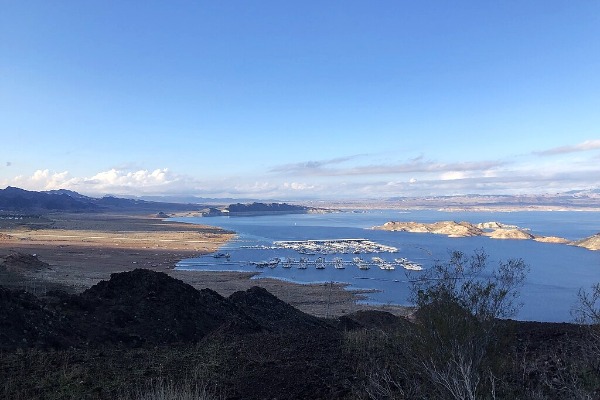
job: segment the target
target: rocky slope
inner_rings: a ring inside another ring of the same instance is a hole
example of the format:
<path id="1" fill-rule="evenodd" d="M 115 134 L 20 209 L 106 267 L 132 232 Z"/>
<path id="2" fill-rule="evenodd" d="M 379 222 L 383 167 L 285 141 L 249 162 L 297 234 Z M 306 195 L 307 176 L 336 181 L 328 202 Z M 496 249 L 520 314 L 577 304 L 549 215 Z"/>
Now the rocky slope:
<path id="1" fill-rule="evenodd" d="M 484 231 L 470 223 L 466 222 L 444 221 L 432 223 L 405 222 L 397 221 L 390 221 L 392 222 L 387 222 L 382 226 L 374 227 L 373 229 L 419 233 L 427 233 L 442 234 L 451 237 L 460 237 L 479 236 L 483 235 Z"/>
<path id="2" fill-rule="evenodd" d="M 590 250 L 600 250 L 600 233 L 598 233 L 594 235 L 572 243 L 573 245 L 586 248 Z"/>
<path id="3" fill-rule="evenodd" d="M 513 228 L 511 229 L 503 228 L 499 228 L 485 234 L 487 236 L 494 239 L 510 239 L 523 240 L 534 239 L 535 236 L 521 229 L 517 229 Z"/>
<path id="4" fill-rule="evenodd" d="M 110 344 L 120 344 L 130 346 L 142 346 L 175 343 L 195 343 L 212 334 L 248 334 L 266 331 L 280 331 L 294 332 L 318 329 L 330 330 L 331 324 L 300 311 L 275 297 L 264 289 L 255 287 L 243 292 L 237 292 L 226 298 L 209 289 L 198 290 L 163 273 L 140 269 L 134 271 L 112 274 L 110 280 L 101 282 L 80 294 L 73 295 L 57 290 L 48 292 L 45 298 L 39 298 L 21 291 L 15 291 L 0 287 L 0 348 L 35 347 L 96 346 Z"/>
<path id="5" fill-rule="evenodd" d="M 583 247 L 592 250 L 600 250 L 600 233 L 578 241 L 572 242 L 564 238 L 553 236 L 542 236 L 532 234 L 526 230 L 513 225 L 508 225 L 498 222 L 487 222 L 475 224 L 467 222 L 445 221 L 429 223 L 398 221 L 390 221 L 381 226 L 376 226 L 371 229 L 375 229 L 416 233 L 425 233 L 442 234 L 451 237 L 487 236 L 493 239 L 532 240 L 548 243 L 567 244 Z"/>
<path id="6" fill-rule="evenodd" d="M 243 399 L 336 399 L 379 398 L 380 383 L 398 382 L 414 388 L 413 370 L 403 363 L 426 356 L 407 346 L 419 325 L 388 313 L 368 311 L 350 314 L 337 320 L 324 320 L 302 313 L 261 288 L 253 288 L 225 298 L 208 289 L 199 291 L 162 273 L 140 270 L 117 274 L 77 296 L 56 291 L 44 298 L 0 287 L 0 398 L 71 398 L 102 399 L 140 398 L 140 389 L 158 381 L 179 383 L 183 393 L 189 383 L 206 382 L 218 390 L 214 398 Z M 511 384 L 499 398 L 529 398 L 525 386 L 554 382 L 545 398 L 565 398 L 560 374 L 587 356 L 585 331 L 576 325 L 506 321 L 499 325 L 508 346 L 499 361 L 508 368 L 499 379 Z M 438 398 L 427 381 L 419 389 L 425 395 L 412 398 Z M 403 393 L 393 388 L 385 398 L 404 398 Z M 585 376 L 598 383 L 597 369 L 589 369 Z"/>

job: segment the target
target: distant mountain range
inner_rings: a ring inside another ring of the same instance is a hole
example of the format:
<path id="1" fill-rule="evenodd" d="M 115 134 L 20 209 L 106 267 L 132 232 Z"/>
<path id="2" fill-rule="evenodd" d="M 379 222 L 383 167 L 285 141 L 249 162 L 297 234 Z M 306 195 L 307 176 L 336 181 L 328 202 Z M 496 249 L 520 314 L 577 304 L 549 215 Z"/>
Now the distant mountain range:
<path id="1" fill-rule="evenodd" d="M 242 204 L 238 202 L 217 208 L 197 203 L 182 203 L 151 201 L 111 196 L 97 198 L 86 196 L 71 190 L 31 191 L 9 186 L 5 189 L 0 189 L 0 212 L 11 212 L 40 213 L 52 211 L 69 212 L 101 212 L 105 211 L 159 213 L 166 215 L 170 213 L 185 212 L 204 209 L 201 215 L 208 216 L 227 215 L 231 216 L 244 215 L 256 215 L 278 213 L 282 214 L 316 212 L 315 208 L 284 203 L 259 203 L 255 202 Z"/>
<path id="2" fill-rule="evenodd" d="M 491 195 L 471 194 L 447 196 L 397 197 L 368 201 L 364 200 L 360 201 L 334 202 L 328 203 L 327 206 L 341 208 L 368 206 L 363 208 L 438 209 L 448 211 L 459 211 L 463 210 L 480 211 L 544 210 L 579 210 L 600 211 L 600 189 L 589 189 L 550 194 L 510 195 Z"/>
<path id="3" fill-rule="evenodd" d="M 449 211 L 464 210 L 490 210 L 494 211 L 515 210 L 552 210 L 571 209 L 600 211 L 600 189 L 580 190 L 552 194 L 530 195 L 485 195 L 473 194 L 449 196 L 399 197 L 338 201 L 306 201 L 304 205 L 283 203 L 275 201 L 265 202 L 248 201 L 242 204 L 240 199 L 218 198 L 201 198 L 190 196 L 155 196 L 148 198 L 125 198 L 108 195 L 100 198 L 86 196 L 71 190 L 30 191 L 10 186 L 5 189 L 0 189 L 0 211 L 39 212 L 49 211 L 78 212 L 122 211 L 133 212 L 161 212 L 169 213 L 204 209 L 205 216 L 222 215 L 223 211 L 232 213 L 227 215 L 272 212 L 294 213 L 315 212 L 324 208 L 376 208 L 441 209 Z"/>
<path id="4" fill-rule="evenodd" d="M 133 199 L 127 199 L 110 196 L 99 198 L 89 197 L 70 190 L 30 191 L 10 186 L 5 189 L 0 189 L 0 211 L 21 212 L 45 212 L 49 211 L 78 212 L 122 211 L 139 212 L 166 212 L 185 211 L 204 207 L 203 205 L 174 203 L 155 202 Z"/>

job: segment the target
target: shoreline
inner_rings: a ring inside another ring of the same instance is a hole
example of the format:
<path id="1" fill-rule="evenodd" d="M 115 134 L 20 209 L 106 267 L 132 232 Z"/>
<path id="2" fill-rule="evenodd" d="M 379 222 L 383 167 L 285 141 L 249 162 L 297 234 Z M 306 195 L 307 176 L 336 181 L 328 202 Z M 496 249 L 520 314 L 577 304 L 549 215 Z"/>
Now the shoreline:
<path id="1" fill-rule="evenodd" d="M 236 234 L 217 227 L 165 220 L 157 216 L 122 214 L 83 214 L 53 213 L 32 221 L 0 221 L 0 285 L 20 289 L 37 288 L 42 291 L 59 288 L 72 292 L 80 292 L 103 280 L 109 279 L 111 274 L 143 268 L 166 273 L 191 285 L 197 289 L 209 288 L 226 297 L 237 291 L 246 290 L 254 286 L 263 287 L 282 300 L 307 313 L 318 316 L 338 316 L 360 310 L 375 309 L 389 311 L 399 315 L 407 315 L 412 309 L 399 306 L 374 306 L 357 303 L 364 298 L 360 292 L 345 289 L 346 284 L 302 284 L 270 278 L 251 279 L 256 273 L 220 271 L 212 272 L 178 270 L 175 265 L 181 260 L 215 252 Z M 16 253 L 35 255 L 35 259 L 42 262 L 42 266 L 8 263 L 6 257 Z"/>

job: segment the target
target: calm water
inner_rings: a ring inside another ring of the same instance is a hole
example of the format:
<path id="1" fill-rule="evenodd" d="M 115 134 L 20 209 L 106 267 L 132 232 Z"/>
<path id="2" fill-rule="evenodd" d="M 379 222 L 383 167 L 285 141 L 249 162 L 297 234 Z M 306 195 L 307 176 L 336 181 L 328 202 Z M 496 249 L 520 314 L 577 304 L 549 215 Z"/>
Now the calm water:
<path id="1" fill-rule="evenodd" d="M 403 256 L 428 268 L 438 260 L 446 260 L 450 251 L 459 250 L 469 254 L 482 247 L 490 257 L 490 266 L 511 258 L 521 258 L 531 267 L 526 284 L 522 291 L 521 300 L 524 304 L 516 318 L 526 320 L 551 321 L 571 321 L 570 311 L 576 300 L 577 290 L 600 280 L 600 251 L 592 251 L 572 246 L 515 240 L 495 240 L 484 237 L 462 238 L 448 238 L 441 235 L 378 231 L 367 228 L 393 220 L 428 222 L 447 220 L 478 222 L 496 221 L 530 229 L 532 234 L 559 236 L 574 240 L 590 236 L 600 231 L 600 213 L 580 212 L 513 212 L 509 213 L 414 211 L 378 210 L 356 213 L 309 214 L 243 217 L 182 218 L 175 220 L 212 225 L 235 231 L 238 235 L 236 239 L 227 243 L 220 251 L 230 253 L 231 259 L 216 259 L 210 255 L 181 261 L 178 268 L 199 270 L 259 271 L 262 277 L 272 277 L 300 283 L 325 282 L 331 281 L 349 283 L 349 289 L 376 289 L 380 291 L 369 295 L 369 303 L 408 304 L 409 281 L 417 272 L 410 273 L 399 267 L 393 271 L 385 271 L 375 267 L 368 270 L 360 270 L 350 263 L 355 254 L 336 254 L 324 256 L 328 262 L 335 257 L 342 257 L 347 264 L 345 269 L 335 269 L 331 263 L 321 271 L 312 266 L 304 270 L 294 267 L 287 269 L 281 267 L 258 269 L 249 263 L 269 260 L 274 257 L 299 259 L 302 255 L 292 250 L 254 248 L 258 246 L 271 246 L 275 240 L 291 240 L 363 238 L 399 248 L 399 253 L 360 254 L 366 261 L 375 255 L 390 261 Z M 307 256 L 314 259 L 319 255 Z"/>

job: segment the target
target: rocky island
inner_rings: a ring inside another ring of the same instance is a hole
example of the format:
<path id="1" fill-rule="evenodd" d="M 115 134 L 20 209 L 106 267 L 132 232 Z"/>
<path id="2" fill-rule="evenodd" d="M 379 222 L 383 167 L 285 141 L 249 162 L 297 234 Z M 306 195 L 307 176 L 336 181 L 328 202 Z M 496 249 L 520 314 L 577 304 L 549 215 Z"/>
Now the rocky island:
<path id="1" fill-rule="evenodd" d="M 427 233 L 440 234 L 457 238 L 462 237 L 485 236 L 495 239 L 532 240 L 548 243 L 554 243 L 567 244 L 586 248 L 590 250 L 600 250 L 600 233 L 584 239 L 576 241 L 570 241 L 564 238 L 553 236 L 547 236 L 535 235 L 531 233 L 526 229 L 493 221 L 475 224 L 463 221 L 459 222 L 453 221 L 442 221 L 431 223 L 425 223 L 410 221 L 390 221 L 381 226 L 376 226 L 371 229 L 417 233 Z"/>
<path id="2" fill-rule="evenodd" d="M 590 250 L 600 250 L 600 233 L 591 236 L 574 242 L 572 244 L 577 246 L 586 248 Z"/>

